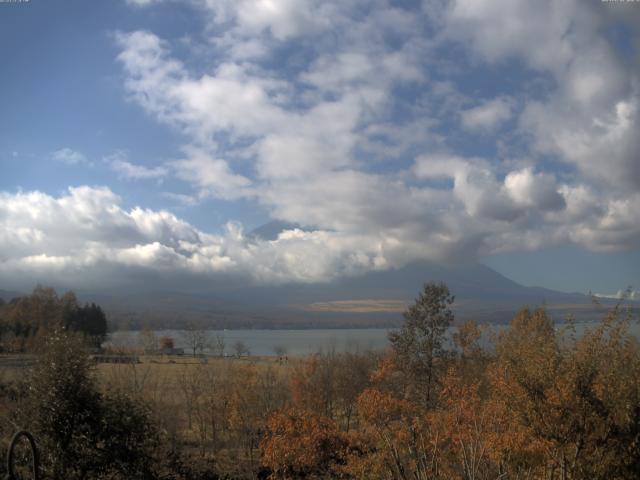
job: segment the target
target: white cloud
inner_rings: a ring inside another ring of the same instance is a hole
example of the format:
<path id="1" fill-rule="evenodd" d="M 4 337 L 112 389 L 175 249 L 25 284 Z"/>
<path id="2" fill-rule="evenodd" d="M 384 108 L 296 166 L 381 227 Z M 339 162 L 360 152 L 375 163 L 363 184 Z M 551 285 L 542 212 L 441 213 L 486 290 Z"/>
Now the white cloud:
<path id="1" fill-rule="evenodd" d="M 340 3 L 331 1 L 325 2 L 313 0 L 195 0 L 194 3 L 210 13 L 212 22 L 223 24 L 233 23 L 235 27 L 235 35 L 250 37 L 267 33 L 277 40 L 282 41 L 301 35 L 317 34 L 329 28 L 334 20 L 340 21 Z"/>
<path id="2" fill-rule="evenodd" d="M 523 129 L 534 132 L 536 136 L 536 148 L 545 153 L 558 153 L 563 160 L 576 166 L 584 176 L 596 182 L 605 182 L 609 188 L 621 188 L 635 190 L 640 187 L 640 163 L 637 158 L 640 147 L 640 139 L 636 133 L 640 127 L 640 119 L 638 110 L 639 98 L 633 98 L 620 101 L 603 111 L 586 112 L 585 116 L 575 115 L 575 106 L 557 97 L 557 103 L 542 104 L 537 102 L 531 102 L 524 111 L 521 121 Z"/>
<path id="3" fill-rule="evenodd" d="M 490 165 L 486 160 L 478 158 L 465 158 L 453 155 L 436 154 L 438 155 L 424 155 L 418 158 L 414 166 L 414 171 L 418 177 L 429 179 L 449 179 L 453 181 L 453 195 L 463 205 L 466 212 L 470 217 L 492 219 L 502 221 L 513 221 L 524 212 L 521 207 L 529 205 L 518 205 L 504 190 L 491 169 Z"/>
<path id="4" fill-rule="evenodd" d="M 518 204 L 523 206 L 536 208 L 543 211 L 550 210 L 562 210 L 565 206 L 565 200 L 559 192 L 555 180 L 551 175 L 543 173 L 534 174 L 531 168 L 526 168 L 522 170 L 511 172 L 505 177 L 504 186 L 508 195 Z"/>
<path id="5" fill-rule="evenodd" d="M 589 9 L 576 0 L 569 0 L 558 2 L 551 0 L 544 0 L 534 3 L 523 0 L 455 0 L 450 2 L 450 6 L 444 18 L 446 33 L 450 37 L 468 42 L 469 47 L 490 62 L 497 62 L 510 58 L 525 58 L 534 68 L 557 71 L 566 67 L 573 57 L 575 46 L 573 42 L 582 40 L 581 32 L 574 27 L 584 22 L 592 22 Z"/>
<path id="6" fill-rule="evenodd" d="M 461 116 L 461 122 L 464 128 L 474 131 L 489 132 L 494 130 L 512 117 L 512 100 L 507 97 L 500 97 L 482 103 L 475 107 L 462 111 Z"/>
<path id="7" fill-rule="evenodd" d="M 159 3 L 164 0 L 125 0 L 127 4 L 137 7 L 146 7 L 154 4 Z"/>
<path id="8" fill-rule="evenodd" d="M 285 232 L 274 242 L 245 238 L 240 226 L 229 223 L 225 235 L 212 235 L 202 232 L 168 212 L 136 208 L 125 210 L 120 206 L 120 199 L 106 188 L 73 187 L 64 195 L 54 197 L 38 192 L 0 195 L 0 249 L 0 280 L 20 279 L 27 285 L 40 279 L 71 284 L 82 277 L 85 286 L 125 280 L 125 272 L 140 274 L 170 272 L 178 277 L 215 279 L 226 273 L 247 282 L 270 283 L 320 281 L 344 274 L 351 274 L 371 268 L 379 254 L 379 243 L 360 236 L 323 231 L 307 232 L 296 230 Z"/>
<path id="9" fill-rule="evenodd" d="M 316 28 L 322 19 L 315 16 L 321 11 L 314 9 L 313 2 L 306 0 L 290 0 L 270 1 L 240 0 L 237 4 L 236 9 L 238 23 L 247 31 L 257 33 L 265 29 L 269 29 L 272 35 L 277 39 L 282 40 L 306 30 Z"/>
<path id="10" fill-rule="evenodd" d="M 513 205 L 505 194 L 495 204 L 483 197 L 476 180 L 469 180 L 473 168 L 468 166 L 467 183 L 453 194 L 427 188 L 410 190 L 399 183 L 385 181 L 382 177 L 352 172 L 317 179 L 304 185 L 291 181 L 274 190 L 281 197 L 270 201 L 279 205 L 277 215 L 284 219 L 306 218 L 324 225 L 312 231 L 290 230 L 281 233 L 277 240 L 267 241 L 245 236 L 239 224 L 228 224 L 223 235 L 207 234 L 167 211 L 138 208 L 124 209 L 118 196 L 105 187 L 77 187 L 57 197 L 38 192 L 2 193 L 0 200 L 0 280 L 26 286 L 39 282 L 81 284 L 86 287 L 113 286 L 145 276 L 149 285 L 160 282 L 165 274 L 188 282 L 228 282 L 257 283 L 316 282 L 372 270 L 399 267 L 415 260 L 456 261 L 476 254 L 537 247 L 551 241 L 570 241 L 607 252 L 613 245 L 636 244 L 640 238 L 640 195 L 628 201 L 609 202 L 599 218 L 587 218 L 569 223 L 570 216 L 556 224 L 541 225 Z M 515 209 L 519 229 L 514 229 L 495 212 Z M 465 203 L 474 196 L 486 205 L 475 210 Z M 310 206 L 308 198 L 323 199 Z"/>
<path id="11" fill-rule="evenodd" d="M 557 87 L 542 99 L 528 99 L 520 120 L 521 132 L 526 135 L 533 134 L 537 153 L 558 155 L 559 159 L 577 167 L 582 174 L 594 180 L 605 180 L 609 185 L 637 190 L 640 186 L 640 164 L 637 160 L 640 145 L 636 131 L 640 130 L 638 75 L 622 62 L 620 57 L 601 34 L 606 15 L 599 15 L 596 6 L 573 0 L 559 2 L 548 0 L 534 3 L 523 0 L 457 0 L 452 3 L 445 20 L 447 35 L 466 44 L 473 51 L 489 62 L 504 62 L 514 58 L 524 60 L 530 67 L 553 77 Z"/>
<path id="12" fill-rule="evenodd" d="M 601 216 L 589 219 L 570 231 L 571 239 L 582 244 L 595 251 L 608 252 L 618 251 L 622 248 L 630 249 L 635 248 L 640 244 L 640 234 L 638 227 L 640 219 L 640 193 L 635 194 L 606 201 Z"/>
<path id="13" fill-rule="evenodd" d="M 224 160 L 212 158 L 203 149 L 191 148 L 185 148 L 186 158 L 169 163 L 177 177 L 190 183 L 200 189 L 200 196 L 213 196 L 228 199 L 240 198 L 248 195 L 251 180 L 241 175 L 234 174 Z"/>
<path id="14" fill-rule="evenodd" d="M 79 152 L 71 149 L 67 147 L 60 149 L 55 151 L 51 153 L 51 157 L 53 160 L 73 166 L 78 165 L 90 165 L 91 163 L 83 153 Z"/>
<path id="15" fill-rule="evenodd" d="M 181 204 L 185 206 L 194 206 L 199 204 L 199 199 L 192 195 L 183 194 L 179 193 L 171 192 L 163 192 L 162 195 L 166 198 L 172 200 Z"/>
<path id="16" fill-rule="evenodd" d="M 168 174 L 168 170 L 165 166 L 149 167 L 132 163 L 128 161 L 128 157 L 125 152 L 118 151 L 104 158 L 104 161 L 109 164 L 111 169 L 116 172 L 120 178 L 132 180 L 161 179 Z"/>

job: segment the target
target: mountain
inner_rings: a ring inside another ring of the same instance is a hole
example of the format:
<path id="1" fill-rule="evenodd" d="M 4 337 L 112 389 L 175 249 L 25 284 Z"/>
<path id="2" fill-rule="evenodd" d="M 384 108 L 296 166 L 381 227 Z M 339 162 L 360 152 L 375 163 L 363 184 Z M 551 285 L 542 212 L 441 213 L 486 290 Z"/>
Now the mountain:
<path id="1" fill-rule="evenodd" d="M 482 322 L 505 323 L 522 307 L 545 305 L 554 318 L 561 320 L 571 313 L 579 320 L 591 320 L 602 317 L 605 310 L 616 302 L 610 299 L 599 299 L 600 307 L 594 306 L 590 297 L 577 293 L 565 293 L 538 287 L 525 287 L 482 264 L 448 267 L 424 263 L 416 263 L 398 269 L 370 272 L 361 276 L 344 278 L 329 283 L 315 284 L 292 284 L 276 286 L 216 288 L 204 293 L 190 293 L 175 291 L 163 291 L 121 294 L 108 294 L 76 290 L 80 302 L 96 302 L 104 308 L 115 328 L 180 328 L 191 323 L 213 328 L 316 328 L 381 327 L 398 326 L 402 321 L 401 312 L 417 297 L 424 283 L 431 281 L 444 281 L 455 296 L 454 312 L 458 320 L 474 319 Z M 0 290 L 0 297 L 7 300 L 21 294 Z"/>
<path id="2" fill-rule="evenodd" d="M 95 301 L 104 307 L 108 315 L 118 323 L 133 328 L 148 326 L 156 328 L 178 328 L 188 323 L 202 324 L 212 328 L 321 328 L 398 326 L 402 320 L 401 312 L 415 299 L 426 281 L 444 281 L 455 296 L 454 312 L 458 320 L 475 319 L 483 322 L 506 323 L 524 306 L 534 307 L 544 305 L 558 321 L 571 314 L 579 320 L 592 320 L 601 317 L 613 300 L 600 299 L 601 307 L 594 306 L 590 297 L 577 293 L 565 293 L 543 288 L 522 286 L 483 264 L 476 264 L 449 268 L 425 263 L 417 263 L 393 270 L 372 272 L 356 277 L 343 278 L 330 283 L 318 284 L 294 284 L 275 286 L 217 289 L 208 293 L 157 292 L 116 296 L 81 294 L 82 301 Z"/>
<path id="3" fill-rule="evenodd" d="M 278 306 L 342 300 L 367 299 L 389 299 L 411 301 L 419 292 L 423 284 L 430 281 L 444 281 L 451 291 L 461 299 L 470 300 L 498 301 L 506 299 L 522 302 L 542 303 L 579 301 L 586 300 L 586 296 L 579 294 L 569 294 L 537 287 L 525 287 L 507 278 L 485 265 L 477 264 L 449 268 L 423 263 L 416 263 L 397 269 L 369 272 L 361 276 L 342 278 L 330 283 L 310 284 L 291 284 L 279 286 L 253 287 L 226 290 L 223 295 L 228 299 L 246 304 Z"/>

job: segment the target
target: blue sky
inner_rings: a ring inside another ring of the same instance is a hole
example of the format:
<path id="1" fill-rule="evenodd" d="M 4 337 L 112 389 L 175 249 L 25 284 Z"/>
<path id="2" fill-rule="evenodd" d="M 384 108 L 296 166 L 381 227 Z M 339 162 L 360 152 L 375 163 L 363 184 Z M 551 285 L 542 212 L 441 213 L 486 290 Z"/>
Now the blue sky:
<path id="1" fill-rule="evenodd" d="M 339 276 L 400 267 L 414 261 L 452 263 L 482 261 L 521 283 L 571 291 L 614 293 L 631 285 L 640 286 L 640 77 L 639 72 L 640 4 L 568 1 L 481 0 L 369 1 L 261 0 L 116 0 L 108 2 L 33 0 L 21 3 L 0 3 L 0 166 L 0 289 L 25 288 L 37 282 L 99 288 L 162 277 L 179 289 L 187 279 L 215 285 L 233 280 L 251 283 L 323 282 Z M 255 239 L 245 233 L 273 219 L 300 225 L 272 241 Z"/>

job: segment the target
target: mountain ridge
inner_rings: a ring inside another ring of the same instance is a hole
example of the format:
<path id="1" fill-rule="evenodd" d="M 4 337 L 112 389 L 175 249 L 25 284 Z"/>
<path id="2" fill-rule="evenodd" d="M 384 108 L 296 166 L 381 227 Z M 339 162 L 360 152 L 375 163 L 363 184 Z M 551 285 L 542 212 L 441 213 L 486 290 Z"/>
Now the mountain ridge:
<path id="1" fill-rule="evenodd" d="M 603 315 L 592 303 L 591 297 L 577 293 L 566 293 L 540 287 L 525 287 L 482 264 L 453 267 L 445 267 L 418 263 L 392 270 L 366 273 L 360 276 L 343 278 L 325 284 L 295 284 L 222 289 L 196 293 L 174 292 L 152 292 L 124 295 L 94 295 L 84 292 L 78 294 L 81 301 L 95 301 L 104 306 L 107 313 L 122 325 L 138 328 L 145 326 L 159 326 L 172 329 L 191 322 L 212 328 L 313 328 L 396 327 L 403 321 L 401 313 L 419 294 L 424 283 L 431 281 L 445 281 L 456 300 L 453 306 L 457 320 L 475 319 L 482 322 L 507 323 L 520 308 L 544 305 L 559 321 L 571 313 L 579 320 L 592 320 Z M 600 299 L 604 308 L 615 302 L 605 299 Z"/>

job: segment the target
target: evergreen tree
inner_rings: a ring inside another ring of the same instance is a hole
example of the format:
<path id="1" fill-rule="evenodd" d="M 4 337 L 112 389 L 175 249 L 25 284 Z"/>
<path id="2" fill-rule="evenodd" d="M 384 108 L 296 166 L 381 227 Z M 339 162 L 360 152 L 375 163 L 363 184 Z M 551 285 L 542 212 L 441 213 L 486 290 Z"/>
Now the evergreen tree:
<path id="1" fill-rule="evenodd" d="M 389 338 L 398 360 L 399 366 L 407 377 L 411 386 L 415 389 L 415 393 L 426 405 L 430 404 L 433 398 L 433 389 L 437 365 L 435 361 L 446 353 L 443 347 L 443 341 L 447 328 L 452 324 L 454 317 L 450 307 L 454 299 L 445 283 L 430 283 L 425 284 L 422 292 L 413 305 L 408 308 L 403 314 L 405 321 L 401 329 L 390 333 Z"/>
<path id="2" fill-rule="evenodd" d="M 148 410 L 142 402 L 118 393 L 101 394 L 90 359 L 85 352 L 82 340 L 61 330 L 54 330 L 48 338 L 43 352 L 28 382 L 28 400 L 22 415 L 26 423 L 35 434 L 41 446 L 44 471 L 52 478 L 74 480 L 117 478 L 143 479 L 152 478 L 152 454 L 156 446 L 157 435 L 151 422 Z"/>

